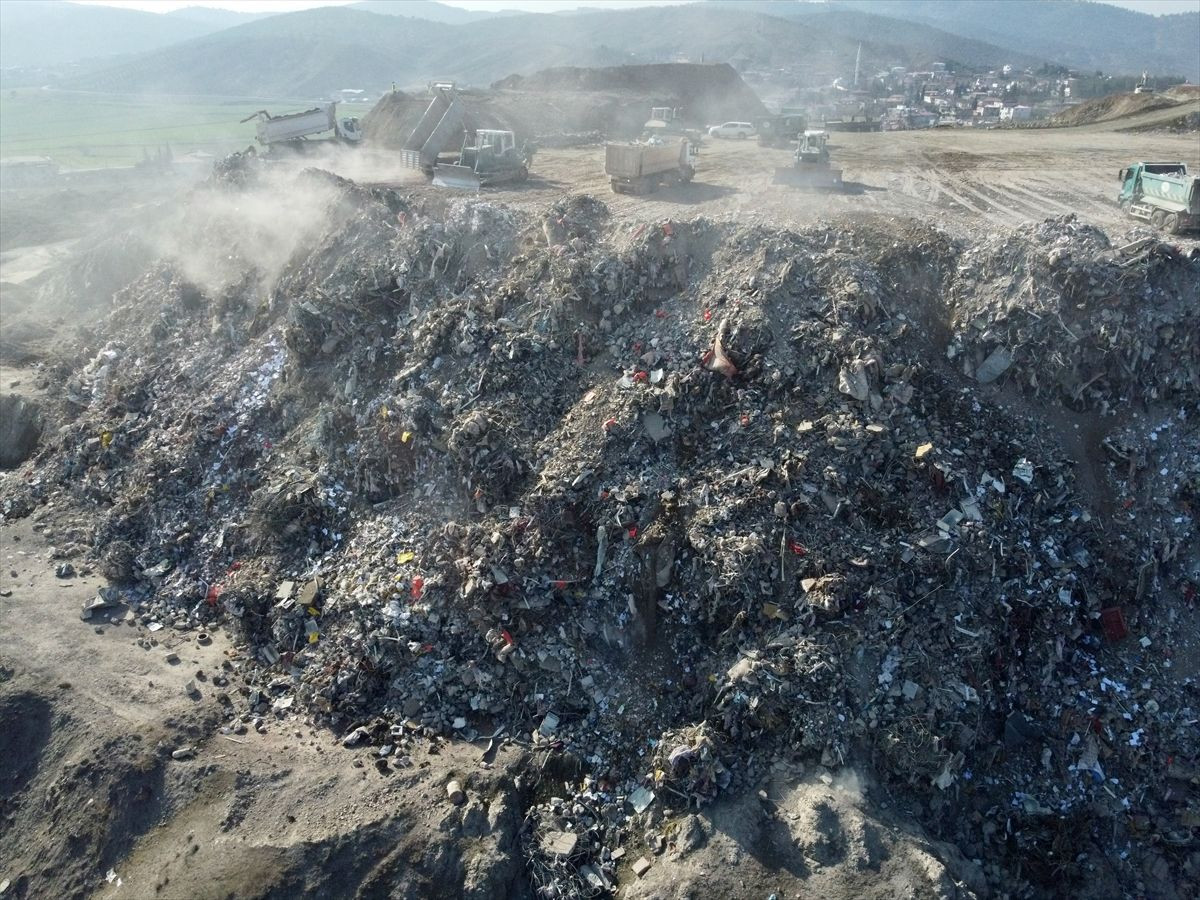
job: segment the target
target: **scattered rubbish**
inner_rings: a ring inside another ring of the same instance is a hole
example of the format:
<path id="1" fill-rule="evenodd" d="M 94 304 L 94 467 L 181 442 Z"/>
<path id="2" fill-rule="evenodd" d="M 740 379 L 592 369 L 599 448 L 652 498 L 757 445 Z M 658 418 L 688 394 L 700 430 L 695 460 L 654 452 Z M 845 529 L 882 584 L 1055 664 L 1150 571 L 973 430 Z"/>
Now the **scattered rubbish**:
<path id="1" fill-rule="evenodd" d="M 29 472 L 0 482 L 0 504 L 83 510 L 96 562 L 121 588 L 105 588 L 81 616 L 127 602 L 139 639 L 176 662 L 223 627 L 231 632 L 227 697 L 239 727 L 264 732 L 293 717 L 338 735 L 356 761 L 391 773 L 415 747 L 467 741 L 472 763 L 487 768 L 504 732 L 529 752 L 530 803 L 518 841 L 531 877 L 551 898 L 619 891 L 618 859 L 652 862 L 677 838 L 673 825 L 734 790 L 754 796 L 778 761 L 797 762 L 838 783 L 850 760 L 869 759 L 883 790 L 919 813 L 924 829 L 986 861 L 996 895 L 1035 896 L 1056 889 L 1061 871 L 1173 843 L 1192 807 L 1172 777 L 1198 755 L 1193 699 L 1168 665 L 1177 627 L 1163 611 L 1198 581 L 1192 558 L 1200 469 L 1195 411 L 1200 373 L 1196 266 L 1155 239 L 1130 266 L 1095 228 L 1065 216 L 973 238 L 913 222 L 815 223 L 798 231 L 717 218 L 637 224 L 578 194 L 534 210 L 485 196 L 428 198 L 308 172 L 330 192 L 330 222 L 305 235 L 269 277 L 207 231 L 231 277 L 219 292 L 193 285 L 183 267 L 165 258 L 118 293 L 106 318 L 48 368 L 49 392 L 70 408 L 41 439 Z M 242 166 L 219 168 L 217 189 L 237 192 Z M 1147 837 L 1130 840 L 1125 822 L 1145 814 Z M 1088 848 L 1062 851 L 1069 834 L 1090 834 Z M 460 781 L 447 782 L 449 803 L 468 804 Z M 1094 738 L 1097 757 L 1077 765 Z"/>

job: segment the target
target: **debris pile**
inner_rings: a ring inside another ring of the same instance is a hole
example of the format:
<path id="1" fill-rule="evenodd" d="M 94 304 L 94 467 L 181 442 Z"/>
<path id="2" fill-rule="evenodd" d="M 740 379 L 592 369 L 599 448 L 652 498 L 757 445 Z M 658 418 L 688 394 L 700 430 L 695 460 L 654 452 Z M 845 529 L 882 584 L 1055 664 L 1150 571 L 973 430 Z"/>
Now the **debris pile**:
<path id="1" fill-rule="evenodd" d="M 935 228 L 908 223 L 782 230 L 709 220 L 622 223 L 595 199 L 573 196 L 534 216 L 482 198 L 436 205 L 308 171 L 295 190 L 321 185 L 322 217 L 272 278 L 243 258 L 214 291 L 168 258 L 124 289 L 109 320 L 61 372 L 62 409 L 20 487 L 36 502 L 86 510 L 95 523 L 93 545 L 136 612 L 148 647 L 156 629 L 231 627 L 246 652 L 228 694 L 229 727 L 262 727 L 302 712 L 375 756 L 381 769 L 402 768 L 413 745 L 434 739 L 479 742 L 482 765 L 502 741 L 527 747 L 537 781 L 521 839 L 532 883 L 543 897 L 601 896 L 648 871 L 684 817 L 733 792 L 754 791 L 779 759 L 830 771 L 865 766 L 935 837 L 958 845 L 997 889 L 1045 895 L 1105 872 L 1125 887 L 1199 878 L 1195 680 L 1171 671 L 1171 649 L 1188 629 L 1200 576 L 1194 517 L 1200 486 L 1198 265 L 1156 241 L 1126 252 L 1070 218 L 1024 227 L 970 246 Z M 1058 433 L 1065 415 L 1087 417 L 1080 443 Z"/>

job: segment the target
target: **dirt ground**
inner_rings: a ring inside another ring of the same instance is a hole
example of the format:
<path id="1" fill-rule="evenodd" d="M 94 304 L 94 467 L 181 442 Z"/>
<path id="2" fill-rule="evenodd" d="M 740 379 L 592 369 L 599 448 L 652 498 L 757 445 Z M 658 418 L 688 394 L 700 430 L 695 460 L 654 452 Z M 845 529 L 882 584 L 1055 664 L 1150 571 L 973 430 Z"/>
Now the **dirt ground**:
<path id="1" fill-rule="evenodd" d="M 1116 234 L 1143 223 L 1123 216 L 1115 205 L 1119 169 L 1133 161 L 1149 159 L 1180 160 L 1200 171 L 1200 146 L 1194 134 L 1129 133 L 1117 129 L 1144 128 L 1200 108 L 1200 100 L 1186 104 L 1112 122 L 1067 129 L 939 129 L 923 131 L 831 134 L 832 165 L 842 168 L 847 190 L 840 193 L 809 193 L 772 184 L 774 168 L 790 165 L 790 151 L 758 147 L 755 141 L 707 140 L 701 149 L 695 182 L 642 197 L 612 194 L 603 172 L 603 150 L 599 147 L 548 149 L 537 153 L 529 183 L 519 188 L 494 188 L 488 191 L 507 202 L 538 209 L 568 191 L 602 196 L 610 209 L 635 221 L 660 218 L 705 216 L 792 225 L 808 225 L 818 218 L 838 219 L 877 215 L 931 219 L 966 231 L 1013 225 L 1071 212 Z M 381 180 L 411 189 L 423 183 L 420 175 Z"/>
<path id="2" fill-rule="evenodd" d="M 407 767 L 381 771 L 367 753 L 347 748 L 283 708 L 257 726 L 229 719 L 221 699 L 247 661 L 224 635 L 151 628 L 123 605 L 81 621 L 80 610 L 105 583 L 85 566 L 86 523 L 38 518 L 0 525 L 0 861 L 0 899 L 52 896 L 121 898 L 529 896 L 517 845 L 522 810 L 542 775 L 519 743 L 485 760 L 479 746 L 428 739 Z M 696 182 L 643 198 L 612 194 L 602 173 L 599 146 L 539 152 L 526 186 L 486 192 L 517 206 L 538 210 L 567 193 L 593 193 L 628 223 L 697 216 L 803 226 L 819 218 L 912 217 L 970 233 L 1073 212 L 1116 237 L 1144 224 L 1124 217 L 1114 205 L 1118 169 L 1136 159 L 1180 159 L 1200 171 L 1197 136 L 1123 132 L 1181 114 L 1179 108 L 1072 129 L 970 130 L 834 135 L 830 153 L 851 189 L 841 194 L 802 193 L 773 185 L 772 170 L 790 163 L 789 151 L 761 149 L 754 142 L 708 141 L 702 149 Z M 893 812 L 865 808 L 861 785 L 826 782 L 810 770 L 779 770 L 758 796 L 742 797 L 681 821 L 671 846 L 641 879 L 624 870 L 622 896 L 941 897 L 983 895 L 978 876 L 953 848 L 934 844 Z M 0 281 L 25 282 L 65 248 L 15 238 L 0 261 Z M 37 395 L 33 370 L 3 368 L 0 389 Z M 468 796 L 461 807 L 447 801 L 445 785 L 452 777 L 462 781 Z M 417 178 L 381 179 L 419 193 L 436 191 Z M 55 567 L 66 561 L 80 569 L 73 578 L 56 578 Z"/>
<path id="3" fill-rule="evenodd" d="M 178 900 L 315 897 L 532 897 L 519 860 L 520 811 L 534 792 L 553 793 L 554 784 L 519 747 L 508 746 L 485 762 L 478 746 L 433 741 L 405 768 L 380 771 L 363 751 L 344 748 L 323 732 L 284 712 L 259 728 L 223 728 L 223 695 L 244 659 L 223 634 L 149 632 L 124 605 L 81 621 L 79 611 L 105 582 L 84 566 L 70 580 L 55 577 L 54 566 L 79 557 L 72 532 L 35 517 L 0 526 L 0 630 L 0 756 L 7 762 L 0 779 L 0 896 Z M 844 774 L 835 780 L 781 764 L 759 792 L 717 804 L 670 827 L 672 842 L 641 879 L 626 859 L 623 896 L 645 898 L 739 896 L 814 898 L 968 897 L 984 887 L 980 875 L 953 847 L 928 840 L 913 823 L 868 805 L 860 781 Z M 468 794 L 461 807 L 448 802 L 445 785 L 459 779 Z"/>

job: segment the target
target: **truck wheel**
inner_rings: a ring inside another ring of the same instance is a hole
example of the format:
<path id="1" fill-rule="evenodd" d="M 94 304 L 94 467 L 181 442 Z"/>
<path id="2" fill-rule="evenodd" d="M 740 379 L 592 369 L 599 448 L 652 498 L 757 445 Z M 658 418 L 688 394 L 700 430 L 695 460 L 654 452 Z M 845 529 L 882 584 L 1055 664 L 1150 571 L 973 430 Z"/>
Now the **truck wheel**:
<path id="1" fill-rule="evenodd" d="M 738 132 L 737 135 L 737 139 L 739 140 L 745 140 L 747 135 L 743 132 Z"/>
<path id="2" fill-rule="evenodd" d="M 1163 226 L 1163 230 L 1170 234 L 1179 234 L 1180 218 L 1178 213 L 1170 213 L 1165 216 Z"/>
<path id="3" fill-rule="evenodd" d="M 1163 230 L 1166 217 L 1166 213 L 1160 209 L 1158 210 L 1154 210 L 1150 218 L 1151 225 L 1158 230 Z"/>

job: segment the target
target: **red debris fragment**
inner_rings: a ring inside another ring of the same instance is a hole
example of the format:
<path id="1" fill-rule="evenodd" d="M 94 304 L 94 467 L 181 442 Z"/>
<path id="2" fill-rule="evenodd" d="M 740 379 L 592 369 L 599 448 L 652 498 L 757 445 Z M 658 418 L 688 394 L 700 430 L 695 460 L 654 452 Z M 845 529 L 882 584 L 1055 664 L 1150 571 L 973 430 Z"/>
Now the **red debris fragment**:
<path id="1" fill-rule="evenodd" d="M 794 555 L 801 556 L 807 555 L 807 550 L 803 545 L 793 540 L 790 545 Z"/>
<path id="2" fill-rule="evenodd" d="M 638 531 L 637 526 L 630 526 L 628 530 L 628 534 L 631 539 L 636 539 Z"/>
<path id="3" fill-rule="evenodd" d="M 1120 607 L 1110 607 L 1101 610 L 1101 621 L 1106 637 L 1111 641 L 1116 642 L 1128 636 L 1129 631 Z"/>
<path id="4" fill-rule="evenodd" d="M 411 596 L 415 599 L 419 599 L 423 593 L 424 580 L 422 576 L 418 575 L 412 579 Z"/>
<path id="5" fill-rule="evenodd" d="M 515 644 L 515 641 L 510 633 L 507 629 L 501 629 L 500 633 L 503 638 L 508 645 L 511 646 Z"/>

